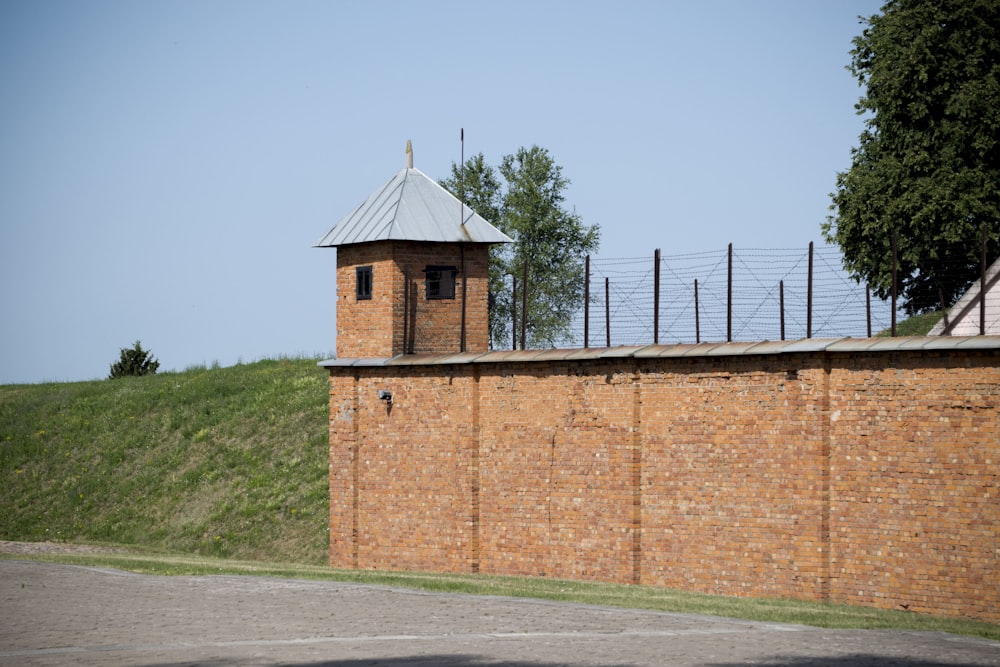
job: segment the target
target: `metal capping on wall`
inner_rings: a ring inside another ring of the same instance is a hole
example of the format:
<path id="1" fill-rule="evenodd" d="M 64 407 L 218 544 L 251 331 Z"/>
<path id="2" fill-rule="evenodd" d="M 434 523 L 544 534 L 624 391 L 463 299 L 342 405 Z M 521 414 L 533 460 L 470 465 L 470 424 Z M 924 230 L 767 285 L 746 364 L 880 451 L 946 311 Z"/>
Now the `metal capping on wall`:
<path id="1" fill-rule="evenodd" d="M 792 341 L 768 341 L 753 343 L 724 343 L 670 344 L 600 348 L 555 349 L 515 351 L 494 351 L 483 353 L 457 353 L 401 355 L 387 358 L 357 358 L 329 359 L 318 362 L 318 366 L 328 368 L 454 365 L 495 363 L 569 361 L 633 358 L 637 359 L 769 355 L 823 352 L 837 353 L 886 352 L 914 350 L 956 351 L 979 350 L 1000 350 L 1000 335 L 966 337 L 940 336 L 923 336 L 884 338 L 855 338 L 803 339 Z"/>

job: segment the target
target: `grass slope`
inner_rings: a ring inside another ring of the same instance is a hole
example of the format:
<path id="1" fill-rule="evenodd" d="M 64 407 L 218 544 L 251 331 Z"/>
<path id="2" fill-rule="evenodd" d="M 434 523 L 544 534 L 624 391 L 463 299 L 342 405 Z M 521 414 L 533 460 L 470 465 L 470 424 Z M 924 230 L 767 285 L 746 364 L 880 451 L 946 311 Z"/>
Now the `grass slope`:
<path id="1" fill-rule="evenodd" d="M 32 541 L 74 541 L 134 544 L 205 555 L 319 564 L 327 561 L 328 510 L 327 377 L 313 359 L 282 359 L 211 370 L 199 369 L 143 377 L 75 383 L 0 386 L 0 539 Z"/>
<path id="2" fill-rule="evenodd" d="M 900 322 L 897 322 L 897 336 L 920 336 L 927 335 L 930 330 L 939 322 L 943 315 L 943 311 L 936 311 L 934 312 L 912 316 Z M 891 327 L 875 334 L 878 337 L 891 337 Z"/>

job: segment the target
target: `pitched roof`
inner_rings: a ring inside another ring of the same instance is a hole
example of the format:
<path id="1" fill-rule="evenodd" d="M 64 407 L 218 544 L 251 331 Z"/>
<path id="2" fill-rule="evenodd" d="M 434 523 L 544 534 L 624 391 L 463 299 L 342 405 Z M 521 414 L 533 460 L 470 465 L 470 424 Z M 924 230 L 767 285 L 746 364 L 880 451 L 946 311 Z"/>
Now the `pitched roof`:
<path id="1" fill-rule="evenodd" d="M 322 238 L 316 243 L 314 247 L 330 247 L 384 240 L 400 240 L 443 242 L 510 243 L 512 239 L 474 212 L 436 182 L 417 169 L 410 167 L 401 170 L 353 211 L 342 219 Z"/>

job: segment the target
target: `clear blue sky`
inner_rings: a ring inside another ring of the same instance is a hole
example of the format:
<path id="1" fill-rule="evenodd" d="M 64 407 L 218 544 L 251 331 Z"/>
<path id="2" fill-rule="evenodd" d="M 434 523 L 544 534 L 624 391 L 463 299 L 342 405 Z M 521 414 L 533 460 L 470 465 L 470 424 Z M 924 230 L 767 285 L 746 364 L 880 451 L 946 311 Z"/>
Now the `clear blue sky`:
<path id="1" fill-rule="evenodd" d="M 602 226 L 601 258 L 645 256 L 659 246 L 665 255 L 725 248 L 790 248 L 819 242 L 837 172 L 846 169 L 863 124 L 853 108 L 862 91 L 846 69 L 859 17 L 877 13 L 881 3 L 867 0 L 724 0 L 624 2 L 336 2 L 9 0 L 0 4 L 0 384 L 102 378 L 121 349 L 140 339 L 167 370 L 283 355 L 326 354 L 335 349 L 334 251 L 311 247 L 330 227 L 403 166 L 406 139 L 413 140 L 416 167 L 439 179 L 460 159 L 459 131 L 465 127 L 465 156 L 480 152 L 492 163 L 521 146 L 545 146 L 572 182 L 566 201 L 588 223 Z"/>

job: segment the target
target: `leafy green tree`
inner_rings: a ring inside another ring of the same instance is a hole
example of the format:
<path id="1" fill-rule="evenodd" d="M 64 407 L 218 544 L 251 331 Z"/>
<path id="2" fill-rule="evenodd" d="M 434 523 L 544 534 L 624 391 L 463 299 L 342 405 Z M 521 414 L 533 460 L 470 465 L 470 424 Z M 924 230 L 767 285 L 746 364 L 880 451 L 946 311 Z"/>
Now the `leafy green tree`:
<path id="1" fill-rule="evenodd" d="M 493 349 L 511 346 L 513 312 L 521 313 L 522 301 L 520 293 L 514 304 L 511 275 L 518 279 L 519 291 L 526 262 L 529 275 L 526 342 L 530 348 L 552 347 L 571 340 L 570 327 L 574 314 L 582 307 L 584 298 L 584 257 L 598 249 L 600 232 L 598 225 L 586 226 L 578 214 L 565 208 L 565 190 L 571 183 L 546 149 L 534 146 L 503 157 L 497 169 L 487 164 L 481 153 L 468 159 L 463 170 L 453 162 L 451 177 L 440 182 L 446 189 L 463 198 L 467 205 L 513 239 L 513 244 L 496 245 L 491 248 L 490 279 L 490 341 Z"/>
<path id="2" fill-rule="evenodd" d="M 1000 3 L 995 0 L 889 0 L 854 40 L 850 70 L 866 90 L 855 107 L 866 121 L 849 170 L 838 174 L 830 215 L 822 228 L 827 241 L 837 243 L 844 252 L 845 266 L 857 280 L 868 281 L 877 295 L 885 299 L 892 291 L 891 241 L 895 231 L 898 239 L 898 287 L 906 312 L 914 314 L 951 306 L 978 275 L 981 253 L 981 224 L 987 227 L 989 257 L 997 257 L 1000 238 Z"/>
<path id="3" fill-rule="evenodd" d="M 111 365 L 109 379 L 131 376 L 141 376 L 155 374 L 161 363 L 154 359 L 151 352 L 142 349 L 140 342 L 137 340 L 132 348 L 121 348 L 119 360 Z"/>

